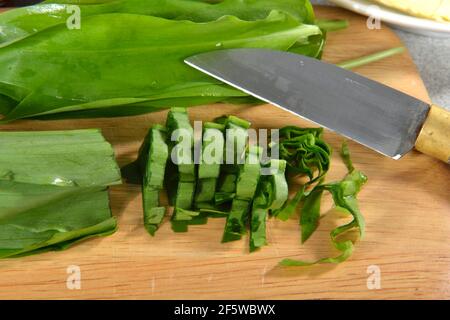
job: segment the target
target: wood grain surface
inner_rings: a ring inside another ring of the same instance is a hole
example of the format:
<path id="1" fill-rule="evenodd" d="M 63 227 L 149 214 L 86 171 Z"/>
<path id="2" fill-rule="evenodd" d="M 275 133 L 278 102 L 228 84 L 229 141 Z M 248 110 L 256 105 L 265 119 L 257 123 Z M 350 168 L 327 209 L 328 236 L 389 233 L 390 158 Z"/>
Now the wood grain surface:
<path id="1" fill-rule="evenodd" d="M 0 298 L 79 299 L 338 299 L 418 299 L 427 298 L 450 299 L 450 169 L 445 164 L 414 151 L 399 161 L 391 160 L 355 143 L 350 142 L 355 166 L 368 174 L 369 182 L 360 195 L 360 207 L 367 221 L 367 236 L 357 243 L 353 256 L 346 262 L 339 265 L 325 265 L 303 268 L 283 268 L 276 265 L 284 257 L 312 259 L 338 254 L 330 245 L 329 230 L 346 220 L 330 209 L 322 220 L 319 229 L 306 245 L 301 245 L 297 217 L 285 223 L 272 219 L 268 223 L 268 246 L 258 252 L 249 254 L 247 237 L 241 241 L 224 244 L 220 243 L 225 219 L 211 219 L 207 225 L 192 226 L 187 234 L 174 234 L 167 220 L 155 237 L 150 237 L 143 228 L 140 188 L 127 184 L 111 189 L 112 212 L 118 219 L 119 231 L 110 237 L 86 241 L 65 252 L 52 252 L 30 257 L 0 261 Z M 0 127 L 3 130 L 44 130 L 100 127 L 108 140 L 114 145 L 120 166 L 132 162 L 149 126 L 165 121 L 166 111 L 143 116 L 112 119 L 97 119 L 48 122 L 24 121 Z M 328 61 L 338 62 L 400 45 L 399 39 L 384 25 L 381 30 L 367 30 L 365 18 L 337 8 L 316 7 L 319 18 L 347 18 L 350 22 L 350 29 L 330 34 L 324 58 Z M 409 55 L 405 53 L 355 70 L 362 74 L 424 100 L 429 100 L 426 90 Z M 272 106 L 266 105 L 251 107 L 224 105 L 213 105 L 189 109 L 192 120 L 210 120 L 223 114 L 233 114 L 251 120 L 256 128 L 270 128 L 288 125 L 312 126 L 306 122 Z M 79 266 L 81 271 L 81 290 L 71 290 L 66 287 L 67 269 L 71 265 Z M 345 173 L 345 168 L 335 151 L 328 180 L 340 179 Z M 336 150 L 340 147 L 343 138 L 327 131 L 326 138 Z M 372 270 L 379 270 L 381 276 L 380 289 L 373 289 L 371 274 Z"/>

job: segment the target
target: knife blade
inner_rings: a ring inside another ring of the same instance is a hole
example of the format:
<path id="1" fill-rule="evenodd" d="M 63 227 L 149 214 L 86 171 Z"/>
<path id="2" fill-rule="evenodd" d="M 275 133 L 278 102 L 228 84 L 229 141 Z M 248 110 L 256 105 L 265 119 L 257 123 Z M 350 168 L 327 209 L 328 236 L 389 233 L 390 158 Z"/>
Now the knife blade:
<path id="1" fill-rule="evenodd" d="M 230 49 L 199 54 L 184 60 L 187 64 L 215 78 L 258 98 L 331 130 L 394 159 L 399 159 L 414 147 L 423 126 L 430 112 L 431 106 L 426 103 L 392 88 L 331 64 L 297 54 L 265 49 Z M 445 155 L 441 157 L 444 161 L 448 161 L 447 149 Z"/>

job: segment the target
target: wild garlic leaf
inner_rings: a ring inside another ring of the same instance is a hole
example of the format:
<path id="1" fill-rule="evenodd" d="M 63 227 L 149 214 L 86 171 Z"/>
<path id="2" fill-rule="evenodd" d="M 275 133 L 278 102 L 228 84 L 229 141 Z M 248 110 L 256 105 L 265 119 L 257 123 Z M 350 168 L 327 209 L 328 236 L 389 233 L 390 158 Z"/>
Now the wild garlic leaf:
<path id="1" fill-rule="evenodd" d="M 160 125 L 154 125 L 149 131 L 139 151 L 139 155 L 138 162 L 143 176 L 142 187 L 142 196 L 144 219 L 144 225 L 149 234 L 153 236 L 163 220 L 166 211 L 165 207 L 160 206 L 160 193 L 164 186 L 165 169 L 169 156 L 169 149 L 166 143 L 167 135 L 166 129 Z"/>
<path id="2" fill-rule="evenodd" d="M 111 216 L 107 186 L 120 183 L 120 173 L 114 158 L 112 147 L 104 139 L 99 130 L 76 130 L 72 131 L 27 132 L 0 132 L 0 215 L 0 258 L 15 257 L 53 250 L 63 250 L 78 242 L 92 237 L 108 235 L 116 231 L 116 220 Z"/>
<path id="3" fill-rule="evenodd" d="M 339 263 L 344 261 L 350 257 L 353 251 L 354 245 L 351 240 L 338 240 L 339 236 L 352 229 L 359 229 L 360 239 L 364 238 L 365 226 L 365 222 L 358 205 L 357 196 L 363 185 L 367 182 L 367 178 L 361 171 L 355 170 L 352 164 L 347 143 L 343 143 L 341 150 L 341 155 L 350 172 L 345 176 L 343 180 L 326 184 L 320 183 L 313 188 L 313 190 L 306 195 L 301 214 L 300 222 L 302 230 L 302 242 L 305 242 L 313 233 L 316 229 L 318 225 L 320 217 L 320 211 L 321 197 L 324 191 L 331 193 L 335 206 L 348 213 L 354 218 L 351 222 L 335 229 L 330 233 L 331 240 L 335 248 L 341 252 L 337 257 L 331 258 L 326 258 L 313 262 L 307 262 L 299 260 L 285 259 L 279 263 L 284 266 L 306 266 L 321 263 Z"/>
<path id="4" fill-rule="evenodd" d="M 244 10 L 243 1 L 223 2 L 225 8 L 215 15 L 208 11 L 193 11 L 192 6 L 206 5 L 198 1 L 174 1 L 175 5 L 186 9 L 184 17 L 188 18 L 193 12 L 202 13 L 209 18 L 200 23 L 187 20 L 172 20 L 138 13 L 144 6 L 140 0 L 138 4 L 134 1 L 113 2 L 99 6 L 119 5 L 125 8 L 102 14 L 94 14 L 82 18 L 83 27 L 79 30 L 68 30 L 65 23 L 49 27 L 44 23 L 43 29 L 32 36 L 19 37 L 17 41 L 0 47 L 0 94 L 9 98 L 3 98 L 0 109 L 7 112 L 4 122 L 22 118 L 41 117 L 119 116 L 149 112 L 173 105 L 191 106 L 201 103 L 219 102 L 246 96 L 240 91 L 229 87 L 185 65 L 182 60 L 199 52 L 230 48 L 253 47 L 287 50 L 295 45 L 298 40 L 321 34 L 320 29 L 314 25 L 302 24 L 299 17 L 310 11 L 305 3 L 298 1 L 292 7 L 292 1 L 267 1 L 257 16 L 249 14 L 253 9 Z M 18 23 L 31 31 L 44 12 L 22 16 L 17 10 L 0 15 L 0 20 L 16 28 L 14 15 L 18 15 Z M 86 11 L 95 10 L 96 5 L 86 5 Z M 251 3 L 258 7 L 263 5 L 258 2 Z M 235 12 L 238 16 L 226 15 Z M 59 5 L 43 4 L 51 7 Z M 271 7 L 279 11 L 267 10 Z M 247 18 L 254 20 L 241 20 Z"/>

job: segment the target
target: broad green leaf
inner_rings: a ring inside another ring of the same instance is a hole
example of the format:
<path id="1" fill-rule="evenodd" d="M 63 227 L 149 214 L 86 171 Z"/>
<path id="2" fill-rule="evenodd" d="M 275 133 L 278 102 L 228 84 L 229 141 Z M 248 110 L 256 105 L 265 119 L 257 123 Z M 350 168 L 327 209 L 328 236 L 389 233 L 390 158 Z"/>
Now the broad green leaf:
<path id="1" fill-rule="evenodd" d="M 49 185 L 89 187 L 87 186 L 106 186 L 120 183 L 119 169 L 114 159 L 114 152 L 110 144 L 106 142 L 98 130 L 91 130 L 58 131 L 40 132 L 0 132 L 0 180 L 6 180 L 25 183 Z"/>
<path id="2" fill-rule="evenodd" d="M 108 235 L 116 231 L 116 221 L 111 215 L 107 186 L 120 183 L 120 173 L 111 147 L 98 130 L 76 130 L 72 131 L 27 132 L 0 132 L 0 206 L 0 258 L 16 257 L 53 250 L 63 250 L 78 242 L 92 237 Z"/>
<path id="3" fill-rule="evenodd" d="M 66 116 L 91 116 L 108 115 L 107 108 L 113 108 L 111 116 L 144 113 L 167 107 L 173 103 L 186 106 L 202 103 L 217 102 L 243 96 L 242 92 L 228 87 L 184 64 L 183 59 L 196 53 L 227 48 L 254 47 L 288 50 L 301 40 L 320 33 L 318 26 L 301 24 L 300 17 L 308 6 L 300 0 L 292 7 L 292 2 L 286 0 L 277 5 L 272 1 L 265 2 L 264 9 L 254 11 L 251 7 L 244 11 L 242 1 L 222 3 L 225 8 L 215 15 L 208 10 L 193 10 L 190 6 L 207 5 L 198 1 L 173 1 L 187 12 L 204 12 L 209 17 L 201 23 L 183 20 L 171 20 L 137 13 L 144 5 L 131 1 L 115 2 L 99 6 L 119 5 L 130 6 L 137 11 L 117 10 L 107 14 L 93 14 L 82 18 L 82 29 L 69 31 L 64 23 L 44 28 L 37 33 L 0 48 L 0 88 L 6 85 L 15 88 L 23 88 L 16 106 L 11 109 L 11 101 L 2 103 L 1 110 L 10 110 L 3 121 L 32 117 L 50 117 L 55 113 L 67 113 Z M 32 30 L 37 24 L 28 20 L 37 17 L 31 12 L 31 18 L 21 17 Z M 7 20 L 10 15 L 21 15 L 14 10 L 0 17 Z M 262 7 L 263 3 L 253 1 L 252 5 Z M 86 5 L 87 10 L 94 10 L 95 5 Z M 244 12 L 251 13 L 246 22 Z M 230 16 L 234 11 L 241 13 L 236 16 Z M 270 7 L 283 11 L 269 11 Z"/>
<path id="4" fill-rule="evenodd" d="M 187 0 L 61 0 L 57 1 L 48 1 L 34 6 L 12 10 L 0 15 L 0 22 L 4 29 L 0 37 L 0 47 L 14 42 L 51 27 L 61 24 L 66 24 L 67 19 L 72 15 L 71 5 L 79 6 L 82 21 L 85 17 L 99 14 L 116 13 L 129 13 L 155 16 L 175 20 L 190 20 L 196 22 L 206 22 L 215 20 L 225 15 L 233 15 L 244 20 L 255 20 L 264 19 L 271 10 L 279 10 L 287 12 L 303 23 L 313 24 L 315 20 L 313 9 L 309 1 L 305 0 L 224 0 L 214 4 L 209 1 Z"/>

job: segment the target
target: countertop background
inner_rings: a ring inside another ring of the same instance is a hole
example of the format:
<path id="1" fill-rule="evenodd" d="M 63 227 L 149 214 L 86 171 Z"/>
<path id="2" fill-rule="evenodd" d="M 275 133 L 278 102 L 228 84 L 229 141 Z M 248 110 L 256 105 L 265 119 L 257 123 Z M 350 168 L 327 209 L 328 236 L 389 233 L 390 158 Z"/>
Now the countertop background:
<path id="1" fill-rule="evenodd" d="M 408 48 L 415 62 L 429 92 L 431 98 L 434 103 L 450 110 L 450 38 L 432 38 L 411 33 L 396 29 L 394 29 L 404 43 Z M 312 4 L 331 5 L 327 0 L 312 0 Z"/>

